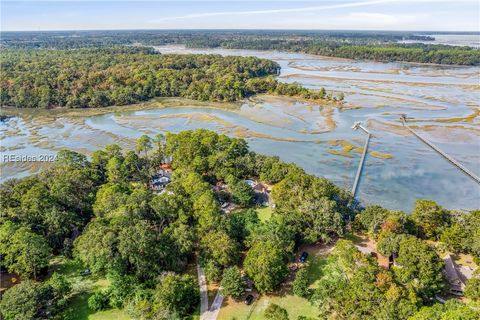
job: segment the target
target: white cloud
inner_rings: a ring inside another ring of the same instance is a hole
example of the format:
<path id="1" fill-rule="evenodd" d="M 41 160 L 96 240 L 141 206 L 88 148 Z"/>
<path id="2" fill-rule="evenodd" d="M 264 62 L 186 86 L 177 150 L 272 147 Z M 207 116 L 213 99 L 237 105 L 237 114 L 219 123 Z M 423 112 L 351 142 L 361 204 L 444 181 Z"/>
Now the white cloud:
<path id="1" fill-rule="evenodd" d="M 450 0 L 369 0 L 367 1 L 359 1 L 353 2 L 332 4 L 328 5 L 312 6 L 295 8 L 275 9 L 240 11 L 226 11 L 197 13 L 178 16 L 164 17 L 149 21 L 150 24 L 161 23 L 168 21 L 182 20 L 200 18 L 226 16 L 260 15 L 265 14 L 291 13 L 302 12 L 309 13 L 333 9 L 350 8 L 368 6 L 372 6 L 380 4 L 395 3 L 400 3 L 404 4 L 409 2 L 413 4 L 424 3 L 446 3 L 453 2 Z M 478 0 L 457 0 L 456 3 L 471 3 L 478 4 Z M 376 18 L 385 19 L 386 17 L 374 16 L 370 18 Z"/>
<path id="2" fill-rule="evenodd" d="M 368 1 L 354 2 L 317 6 L 312 6 L 296 8 L 276 9 L 259 10 L 243 11 L 234 11 L 212 12 L 203 13 L 169 17 L 161 18 L 154 20 L 150 21 L 150 23 L 162 22 L 170 20 L 180 20 L 196 18 L 200 18 L 220 16 L 251 15 L 268 14 L 283 13 L 306 12 L 334 9 L 354 7 L 367 6 L 378 4 L 388 3 L 393 2 L 397 2 L 400 0 L 372 0 Z"/>
<path id="3" fill-rule="evenodd" d="M 411 24 L 416 22 L 426 17 L 424 14 L 414 15 L 408 15 L 390 14 L 370 12 L 353 12 L 343 17 L 341 16 L 337 18 L 343 27 L 356 27 L 360 26 L 365 29 L 374 29 L 389 28 L 395 26 L 402 26 L 402 24 L 406 28 Z"/>

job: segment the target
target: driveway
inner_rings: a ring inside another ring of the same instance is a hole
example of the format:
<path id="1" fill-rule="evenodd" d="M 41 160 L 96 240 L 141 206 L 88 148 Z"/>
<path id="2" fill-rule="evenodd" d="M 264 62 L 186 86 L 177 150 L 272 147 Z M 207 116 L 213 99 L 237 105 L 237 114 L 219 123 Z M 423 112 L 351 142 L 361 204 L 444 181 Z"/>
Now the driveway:
<path id="1" fill-rule="evenodd" d="M 200 320 L 207 320 L 206 316 L 208 312 L 208 292 L 206 280 L 205 276 L 204 271 L 197 262 L 197 269 L 198 279 L 200 290 L 200 303 L 201 301 L 200 310 Z"/>

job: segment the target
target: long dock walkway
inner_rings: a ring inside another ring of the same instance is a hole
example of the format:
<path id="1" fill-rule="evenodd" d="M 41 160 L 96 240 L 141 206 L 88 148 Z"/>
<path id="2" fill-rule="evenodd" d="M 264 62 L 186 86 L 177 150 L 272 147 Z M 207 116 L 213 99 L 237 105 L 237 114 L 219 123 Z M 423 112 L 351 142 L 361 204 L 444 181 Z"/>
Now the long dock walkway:
<path id="1" fill-rule="evenodd" d="M 364 164 L 366 155 L 368 151 L 369 142 L 371 135 L 370 133 L 367 133 L 367 137 L 365 143 L 360 161 L 359 167 L 358 167 L 356 175 L 352 189 L 352 194 L 354 198 L 355 198 L 358 185 L 360 179 L 361 173 L 363 169 Z"/>
<path id="2" fill-rule="evenodd" d="M 452 157 L 444 152 L 439 148 L 425 138 L 423 137 L 414 130 L 407 125 L 405 117 L 401 117 L 402 122 L 404 126 L 405 127 L 414 135 L 419 139 L 441 155 L 459 169 L 478 183 L 480 184 L 480 178 Z"/>

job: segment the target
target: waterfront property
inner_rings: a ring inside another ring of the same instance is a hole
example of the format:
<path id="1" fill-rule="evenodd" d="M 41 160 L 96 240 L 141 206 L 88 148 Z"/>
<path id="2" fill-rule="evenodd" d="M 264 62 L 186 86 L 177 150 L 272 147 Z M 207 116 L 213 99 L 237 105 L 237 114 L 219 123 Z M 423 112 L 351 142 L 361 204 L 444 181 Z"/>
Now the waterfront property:
<path id="1" fill-rule="evenodd" d="M 171 172 L 166 170 L 167 169 L 159 169 L 156 174 L 151 177 L 150 184 L 151 189 L 155 191 L 160 193 L 164 191 L 165 187 L 170 183 L 171 179 Z"/>

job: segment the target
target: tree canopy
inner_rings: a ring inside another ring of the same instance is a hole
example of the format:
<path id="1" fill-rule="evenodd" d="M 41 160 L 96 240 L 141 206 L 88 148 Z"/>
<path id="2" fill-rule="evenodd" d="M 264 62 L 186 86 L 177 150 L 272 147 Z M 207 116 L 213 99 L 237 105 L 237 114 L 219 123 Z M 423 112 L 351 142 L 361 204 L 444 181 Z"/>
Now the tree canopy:
<path id="1" fill-rule="evenodd" d="M 290 84 L 278 82 L 273 76 L 277 74 L 280 65 L 270 60 L 251 57 L 222 56 L 218 55 L 170 54 L 162 55 L 152 48 L 128 46 L 130 47 L 108 47 L 61 50 L 57 49 L 5 49 L 1 51 L 2 63 L 0 69 L 0 101 L 2 105 L 20 108 L 45 108 L 60 107 L 81 108 L 125 105 L 143 101 L 156 97 L 181 97 L 204 101 L 235 101 L 257 93 L 270 93 L 294 96 L 310 99 L 326 99 L 325 94 L 305 88 L 295 83 Z M 149 144 L 141 140 L 140 148 L 145 151 Z"/>
<path id="2" fill-rule="evenodd" d="M 1 185 L 0 250 L 2 267 L 21 276 L 21 284 L 7 290 L 0 305 L 4 319 L 16 319 L 12 314 L 21 314 L 24 319 L 45 319 L 53 313 L 66 317 L 65 305 L 69 299 L 70 284 L 56 273 L 50 277 L 51 258 L 62 255 L 75 258 L 96 277 L 108 278 L 109 287 L 95 293 L 89 300 L 92 309 L 125 308 L 133 318 L 156 319 L 180 319 L 191 315 L 198 302 L 198 285 L 187 271 L 197 260 L 205 270 L 208 281 L 219 281 L 225 295 L 240 298 L 250 280 L 260 293 L 276 293 L 283 281 L 292 279 L 292 292 L 317 304 L 322 318 L 349 319 L 407 319 L 432 314 L 469 314 L 469 310 L 455 306 L 452 310 L 423 309 L 443 288 L 442 272 L 443 262 L 425 239 L 428 233 L 459 252 L 478 255 L 478 211 L 460 212 L 445 210 L 433 202 L 419 200 L 413 216 L 372 205 L 359 212 L 351 206 L 351 195 L 325 179 L 308 174 L 294 164 L 287 164 L 274 157 L 259 155 L 249 151 L 246 141 L 200 129 L 156 138 L 153 144 L 146 136 L 139 139 L 137 153 L 112 144 L 95 152 L 90 159 L 80 154 L 65 150 L 59 152 L 57 162 L 44 171 L 30 177 L 7 181 Z M 244 181 L 248 179 L 261 180 L 262 176 L 274 182 L 272 199 L 275 204 L 270 219 L 261 221 L 255 205 L 245 200 L 238 209 L 228 213 L 222 212 L 220 202 L 252 190 Z M 309 287 L 308 262 L 289 278 L 289 267 L 301 245 L 337 243 L 313 288 Z M 362 254 L 351 241 L 341 240 L 350 227 L 368 233 L 377 241 L 378 252 L 395 258 L 395 265 L 388 270 L 381 268 L 372 257 Z M 154 160 L 160 153 L 163 159 L 171 159 L 171 180 L 160 193 L 150 188 L 150 177 L 158 172 L 161 163 Z M 466 296 L 473 301 L 478 300 L 478 275 L 467 283 Z M 279 317 L 282 312 L 272 307 L 272 313 Z M 49 279 L 32 283 L 29 278 Z M 238 181 L 242 192 L 234 191 Z M 439 214 L 446 218 L 440 222 Z"/>

